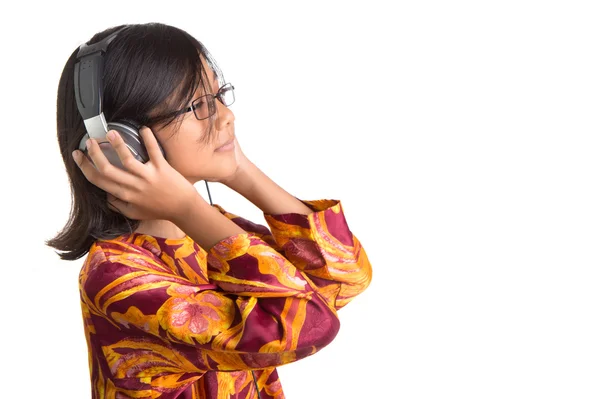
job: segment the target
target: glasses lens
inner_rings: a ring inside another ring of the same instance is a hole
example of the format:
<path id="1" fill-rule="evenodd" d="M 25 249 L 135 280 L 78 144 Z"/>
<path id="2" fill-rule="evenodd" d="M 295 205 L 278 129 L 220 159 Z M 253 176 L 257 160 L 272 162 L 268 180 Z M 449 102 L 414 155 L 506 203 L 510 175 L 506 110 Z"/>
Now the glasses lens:
<path id="1" fill-rule="evenodd" d="M 215 110 L 215 105 L 210 95 L 206 95 L 201 97 L 195 101 L 192 105 L 196 116 L 199 120 L 205 119 L 214 114 Z M 221 88 L 217 96 L 218 100 L 226 106 L 230 106 L 235 101 L 234 92 L 234 87 L 229 83 Z"/>
<path id="2" fill-rule="evenodd" d="M 234 92 L 234 88 L 230 83 L 226 83 L 220 90 L 219 96 L 218 97 L 219 101 L 225 105 L 225 106 L 229 106 L 234 103 L 235 99 Z"/>
<path id="3" fill-rule="evenodd" d="M 208 96 L 203 96 L 194 101 L 192 105 L 197 119 L 205 119 L 209 117 L 213 112 L 213 105 L 210 100 Z"/>

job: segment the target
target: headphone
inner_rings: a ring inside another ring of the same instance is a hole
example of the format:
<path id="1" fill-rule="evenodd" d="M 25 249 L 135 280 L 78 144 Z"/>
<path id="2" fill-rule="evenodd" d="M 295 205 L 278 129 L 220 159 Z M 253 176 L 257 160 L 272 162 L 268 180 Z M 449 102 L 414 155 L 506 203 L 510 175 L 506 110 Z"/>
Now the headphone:
<path id="1" fill-rule="evenodd" d="M 128 119 L 112 121 L 107 124 L 102 107 L 103 89 L 104 56 L 108 46 L 117 36 L 121 32 L 130 26 L 125 26 L 105 38 L 99 42 L 91 45 L 82 44 L 77 54 L 77 62 L 74 68 L 74 85 L 77 107 L 83 119 L 87 132 L 79 143 L 79 149 L 87 155 L 86 141 L 90 138 L 96 139 L 102 151 L 110 163 L 125 170 L 118 155 L 110 143 L 105 138 L 109 130 L 114 130 L 118 131 L 129 150 L 138 161 L 145 163 L 150 159 L 139 131 L 141 126 L 135 121 Z M 164 158 L 165 154 L 163 147 L 158 143 Z"/>
<path id="2" fill-rule="evenodd" d="M 80 46 L 76 57 L 77 61 L 74 68 L 74 81 L 75 97 L 78 110 L 82 117 L 87 131 L 79 143 L 79 148 L 87 157 L 86 141 L 90 138 L 96 139 L 107 160 L 113 165 L 125 170 L 118 155 L 110 143 L 106 141 L 106 135 L 110 129 L 118 131 L 124 142 L 132 154 L 138 161 L 145 163 L 149 161 L 149 156 L 139 132 L 141 125 L 130 119 L 122 119 L 107 123 L 102 109 L 104 58 L 108 46 L 119 34 L 131 26 L 124 26 L 97 43 L 90 45 L 84 44 Z M 210 205 L 213 205 L 212 199 L 207 181 L 205 180 Z M 157 141 L 159 148 L 166 159 L 166 154 L 161 144 Z"/>

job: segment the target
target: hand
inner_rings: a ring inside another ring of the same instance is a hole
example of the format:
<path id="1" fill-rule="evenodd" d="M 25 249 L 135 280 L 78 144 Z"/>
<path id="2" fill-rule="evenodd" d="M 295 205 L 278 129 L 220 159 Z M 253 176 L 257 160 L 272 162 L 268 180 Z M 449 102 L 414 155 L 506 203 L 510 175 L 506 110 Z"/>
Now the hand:
<path id="1" fill-rule="evenodd" d="M 107 200 L 110 208 L 134 220 L 163 219 L 172 221 L 181 215 L 199 195 L 194 186 L 169 164 L 162 155 L 155 136 L 148 127 L 143 127 L 140 132 L 150 158 L 147 163 L 142 163 L 135 158 L 125 144 L 120 135 L 116 131 L 114 139 L 110 140 L 110 132 L 107 136 L 126 170 L 122 170 L 110 163 L 94 139 L 90 139 L 88 153 L 92 162 L 78 150 L 72 152 L 75 161 L 87 179 L 92 183 L 107 192 Z"/>

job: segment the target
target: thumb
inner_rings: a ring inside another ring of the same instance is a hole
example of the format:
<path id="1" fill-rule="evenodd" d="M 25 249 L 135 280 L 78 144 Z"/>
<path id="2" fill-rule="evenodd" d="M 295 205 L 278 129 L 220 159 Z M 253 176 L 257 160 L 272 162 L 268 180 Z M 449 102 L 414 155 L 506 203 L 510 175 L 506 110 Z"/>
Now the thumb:
<path id="1" fill-rule="evenodd" d="M 107 202 L 109 209 L 110 209 L 125 216 L 128 216 L 124 213 L 126 212 L 129 205 L 130 204 L 126 202 L 121 200 L 109 193 L 107 193 Z"/>

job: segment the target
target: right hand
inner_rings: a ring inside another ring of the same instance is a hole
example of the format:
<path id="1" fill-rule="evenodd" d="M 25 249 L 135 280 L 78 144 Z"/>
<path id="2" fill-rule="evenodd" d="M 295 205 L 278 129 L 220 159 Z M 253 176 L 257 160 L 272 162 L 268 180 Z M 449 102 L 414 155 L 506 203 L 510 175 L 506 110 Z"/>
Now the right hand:
<path id="1" fill-rule="evenodd" d="M 147 163 L 142 163 L 135 158 L 125 144 L 120 135 L 116 131 L 114 140 L 110 141 L 126 170 L 121 169 L 110 163 L 94 139 L 89 140 L 90 145 L 87 152 L 94 164 L 80 151 L 76 150 L 73 154 L 76 163 L 89 181 L 103 190 L 107 192 L 107 200 L 110 208 L 122 214 L 131 219 L 140 220 L 164 219 L 172 221 L 181 216 L 199 195 L 195 187 L 167 162 L 163 156 L 158 145 L 157 140 L 150 128 L 144 126 L 140 131 L 150 159 Z"/>

